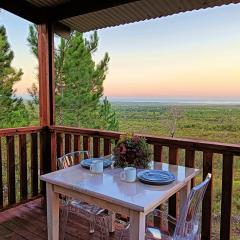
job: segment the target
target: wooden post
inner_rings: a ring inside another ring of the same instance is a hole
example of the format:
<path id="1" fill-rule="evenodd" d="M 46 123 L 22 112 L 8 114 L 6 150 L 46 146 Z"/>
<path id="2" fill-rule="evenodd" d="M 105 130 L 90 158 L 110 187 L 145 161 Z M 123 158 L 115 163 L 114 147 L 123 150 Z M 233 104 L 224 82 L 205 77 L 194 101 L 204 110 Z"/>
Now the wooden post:
<path id="1" fill-rule="evenodd" d="M 54 36 L 53 32 L 52 25 L 47 23 L 48 24 L 44 24 L 38 25 L 38 47 L 39 69 L 39 88 L 40 110 L 40 126 L 49 126 L 55 124 L 55 83 L 54 79 L 55 75 L 54 64 Z"/>
<path id="2" fill-rule="evenodd" d="M 51 138 L 51 133 L 49 127 L 55 124 L 55 91 L 54 54 L 54 36 L 52 24 L 48 23 L 43 23 L 45 24 L 38 25 L 38 48 L 39 70 L 39 86 L 40 120 L 40 124 L 43 128 L 40 137 L 40 171 L 42 175 L 49 172 L 54 169 L 56 165 L 51 162 L 57 160 L 51 158 L 56 155 L 53 153 L 55 152 L 53 140 L 56 138 Z M 41 184 L 41 191 L 44 195 L 46 191 L 45 184 Z"/>

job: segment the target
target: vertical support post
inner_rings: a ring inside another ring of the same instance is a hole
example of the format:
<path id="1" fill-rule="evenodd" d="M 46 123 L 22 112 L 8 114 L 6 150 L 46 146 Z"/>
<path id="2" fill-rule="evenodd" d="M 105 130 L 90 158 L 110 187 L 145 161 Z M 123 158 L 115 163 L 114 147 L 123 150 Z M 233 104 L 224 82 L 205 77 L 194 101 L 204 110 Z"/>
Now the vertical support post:
<path id="1" fill-rule="evenodd" d="M 39 70 L 39 88 L 40 110 L 40 126 L 50 126 L 55 124 L 55 83 L 54 78 L 55 80 L 54 59 L 54 36 L 52 24 L 48 23 L 44 24 L 38 25 L 38 48 Z"/>
<path id="2" fill-rule="evenodd" d="M 40 137 L 40 159 L 41 175 L 51 171 L 51 168 L 56 166 L 51 162 L 57 160 L 52 158 L 54 155 L 54 150 L 55 144 L 53 144 L 54 138 L 51 138 L 50 126 L 55 124 L 55 92 L 54 53 L 54 38 L 53 27 L 51 23 L 45 23 L 38 26 L 38 48 L 39 70 L 39 94 L 40 120 L 40 124 L 43 128 Z M 46 191 L 45 184 L 41 184 L 41 190 L 44 195 Z"/>

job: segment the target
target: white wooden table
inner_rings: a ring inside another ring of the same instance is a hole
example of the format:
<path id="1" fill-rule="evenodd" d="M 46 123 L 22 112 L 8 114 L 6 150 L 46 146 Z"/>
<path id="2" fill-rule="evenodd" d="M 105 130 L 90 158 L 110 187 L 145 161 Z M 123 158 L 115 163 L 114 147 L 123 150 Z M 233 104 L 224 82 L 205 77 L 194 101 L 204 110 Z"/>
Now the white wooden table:
<path id="1" fill-rule="evenodd" d="M 183 204 L 190 190 L 191 179 L 195 177 L 200 170 L 179 166 L 159 163 L 155 163 L 153 168 L 158 169 L 169 170 L 176 176 L 177 180 L 168 185 L 162 186 L 150 186 L 137 181 L 133 183 L 127 183 L 120 180 L 120 173 L 123 169 L 105 169 L 103 174 L 99 175 L 93 174 L 88 170 L 83 168 L 79 165 L 74 166 L 67 169 L 54 172 L 41 176 L 41 180 L 45 181 L 47 186 L 47 210 L 48 232 L 48 240 L 59 240 L 59 194 L 67 195 L 67 196 L 80 199 L 90 203 L 94 203 L 101 207 L 120 214 L 128 215 L 130 218 L 131 229 L 130 227 L 130 240 L 143 240 L 145 233 L 145 216 L 158 206 L 166 201 L 171 196 L 180 191 L 180 206 Z"/>

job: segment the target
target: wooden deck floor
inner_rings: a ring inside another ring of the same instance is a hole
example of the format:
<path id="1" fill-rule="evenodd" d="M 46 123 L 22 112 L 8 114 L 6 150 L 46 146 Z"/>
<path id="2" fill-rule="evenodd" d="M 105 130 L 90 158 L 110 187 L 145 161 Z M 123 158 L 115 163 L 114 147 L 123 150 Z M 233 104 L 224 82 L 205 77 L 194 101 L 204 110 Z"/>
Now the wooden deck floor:
<path id="1" fill-rule="evenodd" d="M 30 240 L 47 240 L 47 229 L 46 214 L 44 210 L 41 205 L 41 200 L 40 199 L 33 201 L 2 212 L 0 212 L 0 240 L 21 240 L 25 239 Z M 100 239 L 99 235 L 98 226 L 94 234 L 88 234 L 88 222 L 84 219 L 76 218 L 76 216 L 71 215 L 66 229 L 65 240 L 76 240 L 74 239 L 82 240 L 96 240 Z M 119 239 L 119 231 L 117 226 L 116 232 L 112 235 L 111 233 L 110 239 L 113 240 Z"/>

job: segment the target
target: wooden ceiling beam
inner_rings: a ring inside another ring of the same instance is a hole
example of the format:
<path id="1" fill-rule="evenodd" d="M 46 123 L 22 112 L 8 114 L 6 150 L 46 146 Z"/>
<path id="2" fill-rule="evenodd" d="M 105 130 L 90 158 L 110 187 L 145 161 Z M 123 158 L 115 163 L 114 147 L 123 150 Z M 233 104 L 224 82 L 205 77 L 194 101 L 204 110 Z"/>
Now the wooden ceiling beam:
<path id="1" fill-rule="evenodd" d="M 37 24 L 44 22 L 47 18 L 47 12 L 44 11 L 44 9 L 37 7 L 24 0 L 1 0 L 0 3 L 0 8 L 1 8 L 10 12 L 31 22 Z"/>
<path id="2" fill-rule="evenodd" d="M 50 21 L 57 21 L 76 16 L 86 14 L 92 12 L 98 11 L 109 8 L 129 3 L 139 1 L 141 0 L 81 0 L 83 1 L 75 0 L 71 0 L 63 4 L 61 4 L 57 6 L 52 9 L 51 14 L 49 14 Z"/>
<path id="3" fill-rule="evenodd" d="M 10 12 L 31 22 L 37 24 L 41 24 L 49 21 L 48 17 L 47 19 L 48 14 L 47 13 L 54 10 L 51 9 L 53 8 L 40 8 L 35 6 L 24 0 L 1 0 L 0 3 L 0 8 L 1 8 Z M 70 36 L 71 30 L 70 28 L 63 24 L 59 22 L 55 22 L 54 25 L 54 30 L 56 34 L 62 37 L 67 38 Z"/>
<path id="4" fill-rule="evenodd" d="M 113 7 L 128 3 L 135 2 L 141 0 L 85 0 L 81 1 L 77 0 L 71 0 L 59 5 L 52 7 L 45 7 L 43 8 L 37 7 L 25 0 L 0 0 L 0 7 L 10 12 L 23 18 L 36 24 L 41 24 L 47 22 L 56 22 L 63 19 L 76 16 L 85 14 Z"/>
<path id="5" fill-rule="evenodd" d="M 53 24 L 53 27 L 54 33 L 61 37 L 66 38 L 64 39 L 68 39 L 69 38 L 71 33 L 71 29 L 65 25 L 59 22 L 57 22 Z"/>

